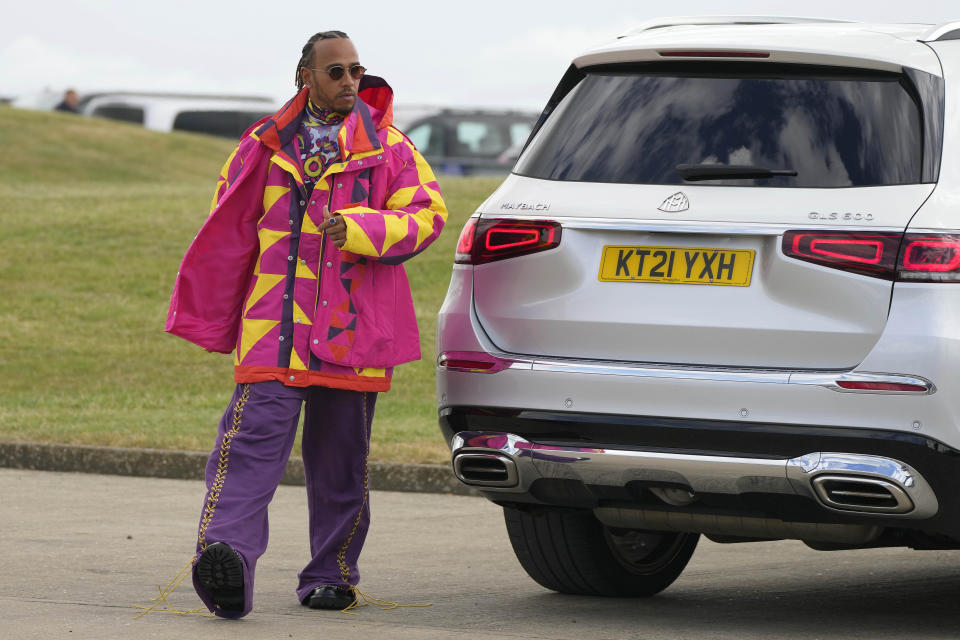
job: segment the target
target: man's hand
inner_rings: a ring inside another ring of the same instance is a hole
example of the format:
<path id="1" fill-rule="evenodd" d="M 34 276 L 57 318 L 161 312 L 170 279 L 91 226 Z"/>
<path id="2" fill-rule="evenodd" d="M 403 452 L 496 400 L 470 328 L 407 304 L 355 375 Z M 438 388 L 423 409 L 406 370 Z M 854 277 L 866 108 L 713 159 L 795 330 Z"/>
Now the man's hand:
<path id="1" fill-rule="evenodd" d="M 346 233 L 347 229 L 345 221 L 342 216 L 332 215 L 326 205 L 324 205 L 323 212 L 323 221 L 321 229 L 330 240 L 339 248 L 343 246 L 346 240 Z"/>

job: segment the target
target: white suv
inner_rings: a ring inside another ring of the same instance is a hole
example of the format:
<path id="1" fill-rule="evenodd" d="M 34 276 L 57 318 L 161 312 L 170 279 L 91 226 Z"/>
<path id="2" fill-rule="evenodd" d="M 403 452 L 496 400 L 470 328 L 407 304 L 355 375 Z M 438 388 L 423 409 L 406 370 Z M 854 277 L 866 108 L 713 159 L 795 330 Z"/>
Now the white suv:
<path id="1" fill-rule="evenodd" d="M 960 248 L 960 25 L 880 25 L 784 18 L 670 18 L 649 23 L 575 59 L 547 105 L 512 174 L 472 217 L 461 235 L 449 292 L 440 313 L 437 342 L 439 416 L 458 477 L 504 508 L 511 542 L 524 569 L 540 584 L 563 593 L 647 596 L 666 588 L 686 566 L 701 533 L 718 542 L 798 538 L 817 550 L 904 546 L 920 549 L 960 549 Z"/>

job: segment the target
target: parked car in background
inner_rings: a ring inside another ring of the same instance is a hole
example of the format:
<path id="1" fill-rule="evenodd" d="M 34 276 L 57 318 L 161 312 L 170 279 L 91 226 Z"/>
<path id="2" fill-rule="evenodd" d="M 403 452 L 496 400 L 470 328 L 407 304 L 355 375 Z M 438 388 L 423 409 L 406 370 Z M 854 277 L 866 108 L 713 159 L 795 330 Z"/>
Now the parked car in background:
<path id="1" fill-rule="evenodd" d="M 431 111 L 420 108 L 414 117 L 404 117 L 404 110 L 398 109 L 395 115 L 395 124 L 406 133 L 438 174 L 459 175 L 506 175 L 513 166 L 539 115 L 532 112 L 512 111 L 457 109 L 450 108 Z M 409 113 L 414 113 L 414 109 L 410 108 Z"/>
<path id="2" fill-rule="evenodd" d="M 438 415 L 457 477 L 503 508 L 509 537 L 521 566 L 541 585 L 560 592 L 612 596 L 651 596 L 672 584 L 689 560 L 701 534 L 721 544 L 795 538 L 818 550 L 875 548 L 960 549 L 960 199 L 960 25 L 874 24 L 764 17 L 707 17 L 652 21 L 572 60 L 511 175 L 479 208 L 460 235 L 450 287 L 437 320 Z"/>
<path id="3" fill-rule="evenodd" d="M 273 99 L 257 96 L 229 96 L 162 93 L 113 92 L 88 94 L 81 98 L 79 108 L 82 115 L 107 118 L 142 125 L 149 129 L 160 131 L 187 131 L 238 139 L 249 126 L 261 118 L 273 114 L 280 105 Z"/>

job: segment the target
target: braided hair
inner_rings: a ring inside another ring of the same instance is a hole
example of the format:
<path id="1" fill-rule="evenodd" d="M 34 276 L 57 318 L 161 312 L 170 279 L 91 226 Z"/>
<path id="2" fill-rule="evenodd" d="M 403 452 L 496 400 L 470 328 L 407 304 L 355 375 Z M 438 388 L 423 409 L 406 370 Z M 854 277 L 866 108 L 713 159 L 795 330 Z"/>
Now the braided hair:
<path id="1" fill-rule="evenodd" d="M 340 38 L 349 39 L 349 36 L 344 32 L 336 30 L 331 30 L 316 33 L 311 37 L 304 46 L 302 50 L 302 54 L 297 66 L 296 72 L 295 83 L 298 91 L 302 89 L 304 85 L 300 70 L 305 67 L 311 69 L 314 43 L 320 40 Z"/>

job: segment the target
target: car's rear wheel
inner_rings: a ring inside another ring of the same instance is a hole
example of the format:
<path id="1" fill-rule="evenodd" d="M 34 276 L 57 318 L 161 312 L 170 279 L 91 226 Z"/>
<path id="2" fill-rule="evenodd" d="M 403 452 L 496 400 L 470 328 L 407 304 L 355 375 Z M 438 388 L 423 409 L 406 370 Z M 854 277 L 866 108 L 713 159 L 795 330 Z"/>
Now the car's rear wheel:
<path id="1" fill-rule="evenodd" d="M 530 577 L 543 586 L 562 593 L 619 597 L 642 597 L 655 595 L 673 583 L 687 564 L 698 542 L 699 534 L 643 531 L 607 528 L 588 512 L 537 511 L 532 513 L 505 507 L 504 514 L 509 537 L 518 560 Z"/>

